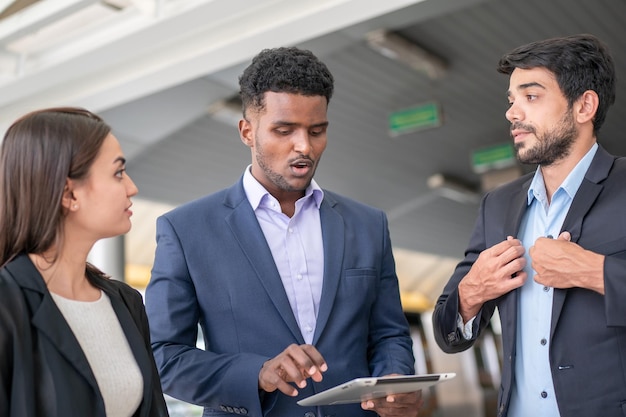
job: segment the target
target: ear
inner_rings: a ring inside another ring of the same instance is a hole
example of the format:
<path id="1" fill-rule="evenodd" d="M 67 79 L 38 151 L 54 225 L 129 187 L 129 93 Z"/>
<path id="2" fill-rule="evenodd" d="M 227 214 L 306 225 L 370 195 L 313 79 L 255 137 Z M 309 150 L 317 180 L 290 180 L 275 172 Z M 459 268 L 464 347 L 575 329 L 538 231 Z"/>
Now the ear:
<path id="1" fill-rule="evenodd" d="M 68 178 L 65 185 L 63 192 L 62 199 L 62 205 L 65 210 L 69 212 L 71 211 L 75 211 L 78 209 L 78 205 L 77 200 L 74 194 L 74 189 L 75 185 L 74 181 Z"/>
<path id="2" fill-rule="evenodd" d="M 251 147 L 253 146 L 254 142 L 253 132 L 253 128 L 251 124 L 247 119 L 244 118 L 239 121 L 238 129 L 239 128 L 240 137 L 242 141 L 246 146 Z"/>
<path id="3" fill-rule="evenodd" d="M 592 121 L 596 114 L 599 102 L 598 96 L 596 92 L 592 90 L 587 90 L 578 99 L 575 104 L 575 111 L 574 115 L 577 122 L 583 124 Z"/>

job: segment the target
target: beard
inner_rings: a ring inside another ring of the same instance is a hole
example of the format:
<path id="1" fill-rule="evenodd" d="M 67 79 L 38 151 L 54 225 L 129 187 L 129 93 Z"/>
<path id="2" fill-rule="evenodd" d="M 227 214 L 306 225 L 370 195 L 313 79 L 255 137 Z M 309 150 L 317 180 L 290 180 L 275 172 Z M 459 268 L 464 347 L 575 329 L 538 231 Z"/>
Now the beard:
<path id="1" fill-rule="evenodd" d="M 517 158 L 521 163 L 528 164 L 538 164 L 544 166 L 549 166 L 569 155 L 572 146 L 578 134 L 571 111 L 567 111 L 561 120 L 552 129 L 538 135 L 536 129 L 532 126 L 517 122 L 511 125 L 511 130 L 518 129 L 523 129 L 536 135 L 538 142 L 532 147 L 525 150 L 524 143 L 519 143 L 514 145 Z"/>
<path id="2" fill-rule="evenodd" d="M 285 192 L 304 192 L 310 184 L 315 172 L 315 164 L 311 175 L 303 186 L 295 186 L 290 183 L 287 178 L 272 169 L 266 158 L 266 155 L 260 141 L 257 141 L 255 151 L 255 158 L 258 164 L 265 176 L 276 188 Z M 301 159 L 310 159 L 310 158 L 300 154 Z"/>

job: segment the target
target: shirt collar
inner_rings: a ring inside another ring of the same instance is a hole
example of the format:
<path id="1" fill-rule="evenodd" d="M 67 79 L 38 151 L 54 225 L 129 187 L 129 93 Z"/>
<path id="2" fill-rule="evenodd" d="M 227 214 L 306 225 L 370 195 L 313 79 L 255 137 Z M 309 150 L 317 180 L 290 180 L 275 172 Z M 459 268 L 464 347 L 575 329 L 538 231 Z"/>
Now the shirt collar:
<path id="1" fill-rule="evenodd" d="M 248 165 L 245 170 L 243 177 L 243 183 L 244 191 L 254 211 L 260 206 L 264 199 L 270 198 L 274 198 L 264 187 L 251 173 L 251 165 Z M 318 185 L 314 179 L 312 179 L 310 185 L 306 188 L 304 197 L 301 198 L 304 199 L 313 198 L 318 209 L 320 208 L 324 194 L 322 189 Z"/>
<path id="2" fill-rule="evenodd" d="M 597 150 L 599 144 L 595 143 L 569 174 L 555 193 L 562 189 L 566 192 L 571 199 L 573 199 L 584 178 L 586 173 L 589 168 Z M 541 196 L 545 198 L 546 193 L 544 180 L 539 166 L 536 171 L 528 191 L 527 202 L 530 205 L 535 197 Z"/>

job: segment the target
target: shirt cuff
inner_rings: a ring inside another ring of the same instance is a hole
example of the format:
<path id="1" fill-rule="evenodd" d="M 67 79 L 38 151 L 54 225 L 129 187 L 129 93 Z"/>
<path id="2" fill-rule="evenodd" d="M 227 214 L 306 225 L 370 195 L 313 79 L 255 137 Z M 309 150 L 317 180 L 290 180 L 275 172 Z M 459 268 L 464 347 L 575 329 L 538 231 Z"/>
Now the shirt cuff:
<path id="1" fill-rule="evenodd" d="M 457 326 L 459 330 L 460 330 L 465 340 L 471 340 L 473 336 L 473 330 L 472 330 L 474 319 L 475 321 L 476 316 L 472 317 L 468 322 L 464 324 L 462 316 L 458 312 L 457 322 Z"/>

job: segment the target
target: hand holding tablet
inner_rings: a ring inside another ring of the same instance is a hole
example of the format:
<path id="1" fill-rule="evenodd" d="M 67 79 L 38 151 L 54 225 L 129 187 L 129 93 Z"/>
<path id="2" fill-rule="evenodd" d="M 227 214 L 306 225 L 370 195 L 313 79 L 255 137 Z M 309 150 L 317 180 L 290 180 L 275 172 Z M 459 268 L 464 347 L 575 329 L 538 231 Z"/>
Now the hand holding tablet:
<path id="1" fill-rule="evenodd" d="M 440 382 L 446 381 L 455 377 L 456 373 L 442 373 L 437 374 L 411 375 L 357 378 L 298 401 L 298 404 L 302 406 L 323 405 L 330 405 L 354 403 L 359 403 L 366 400 L 375 398 L 384 397 L 391 394 L 397 394 L 417 391 L 431 386 Z"/>

